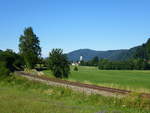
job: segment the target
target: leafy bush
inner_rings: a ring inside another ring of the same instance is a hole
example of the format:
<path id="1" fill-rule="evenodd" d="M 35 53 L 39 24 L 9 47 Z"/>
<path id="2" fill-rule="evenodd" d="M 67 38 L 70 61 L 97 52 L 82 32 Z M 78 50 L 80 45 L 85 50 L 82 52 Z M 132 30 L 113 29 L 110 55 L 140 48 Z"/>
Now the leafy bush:
<path id="1" fill-rule="evenodd" d="M 0 60 L 1 62 L 5 62 L 7 68 L 12 72 L 16 71 L 14 70 L 19 70 L 23 67 L 24 63 L 24 61 L 22 57 L 11 50 L 9 49 L 5 50 L 7 51 L 0 52 Z"/>
<path id="2" fill-rule="evenodd" d="M 11 50 L 9 49 L 5 51 L 0 51 L 0 73 L 1 77 L 3 74 L 3 76 L 7 76 L 11 73 L 9 72 L 14 72 L 16 70 L 21 70 L 23 68 L 24 62 L 23 58 L 18 54 L 17 54 Z"/>
<path id="3" fill-rule="evenodd" d="M 74 68 L 74 71 L 78 71 L 78 67 L 76 65 Z"/>
<path id="4" fill-rule="evenodd" d="M 6 76 L 10 75 L 10 70 L 7 68 L 5 63 L 4 62 L 0 62 L 0 76 Z"/>

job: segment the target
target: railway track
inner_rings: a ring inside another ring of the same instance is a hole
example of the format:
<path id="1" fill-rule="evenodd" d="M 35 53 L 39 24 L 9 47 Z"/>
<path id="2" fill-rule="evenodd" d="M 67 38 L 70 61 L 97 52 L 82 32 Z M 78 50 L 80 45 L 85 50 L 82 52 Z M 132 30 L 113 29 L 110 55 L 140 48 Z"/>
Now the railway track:
<path id="1" fill-rule="evenodd" d="M 121 89 L 112 88 L 101 86 L 100 86 L 89 84 L 82 83 L 78 82 L 74 82 L 66 80 L 63 80 L 55 78 L 51 78 L 43 76 L 39 76 L 27 73 L 20 71 L 15 72 L 18 74 L 16 75 L 20 75 L 27 76 L 37 78 L 43 80 L 50 81 L 63 84 L 74 86 L 85 88 L 91 89 L 99 91 L 103 91 L 111 93 L 122 94 L 124 95 L 127 94 L 131 93 L 132 91 L 125 90 Z M 141 93 L 141 95 L 139 96 L 146 98 L 150 98 L 150 94 L 146 93 Z"/>

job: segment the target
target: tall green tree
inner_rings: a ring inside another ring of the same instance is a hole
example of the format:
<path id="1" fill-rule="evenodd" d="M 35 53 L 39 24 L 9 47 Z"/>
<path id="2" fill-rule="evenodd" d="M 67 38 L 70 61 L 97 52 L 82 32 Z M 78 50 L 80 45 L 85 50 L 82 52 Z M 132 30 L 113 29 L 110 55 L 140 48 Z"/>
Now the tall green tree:
<path id="1" fill-rule="evenodd" d="M 30 69 L 34 68 L 37 63 L 38 62 L 41 55 L 41 50 L 40 43 L 39 39 L 33 31 L 34 30 L 30 27 L 29 27 L 24 30 L 24 34 L 20 36 L 19 45 L 20 54 L 23 56 L 25 63 L 26 67 Z"/>
<path id="2" fill-rule="evenodd" d="M 66 55 L 64 53 L 63 55 L 63 50 L 61 49 L 53 49 L 50 53 L 49 55 L 48 62 L 50 70 L 52 71 L 55 77 L 60 78 L 67 78 L 69 74 L 70 70 L 69 62 Z"/>

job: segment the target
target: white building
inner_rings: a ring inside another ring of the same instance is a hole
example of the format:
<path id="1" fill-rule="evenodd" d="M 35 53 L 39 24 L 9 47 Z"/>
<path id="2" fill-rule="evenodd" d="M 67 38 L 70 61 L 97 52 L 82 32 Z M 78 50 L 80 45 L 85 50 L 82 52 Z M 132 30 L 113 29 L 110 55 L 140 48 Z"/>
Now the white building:
<path id="1" fill-rule="evenodd" d="M 84 60 L 83 59 L 83 56 L 80 56 L 80 61 Z"/>
<path id="2" fill-rule="evenodd" d="M 73 62 L 72 65 L 74 66 L 78 66 L 83 59 L 83 55 L 82 57 L 81 55 L 78 62 Z"/>

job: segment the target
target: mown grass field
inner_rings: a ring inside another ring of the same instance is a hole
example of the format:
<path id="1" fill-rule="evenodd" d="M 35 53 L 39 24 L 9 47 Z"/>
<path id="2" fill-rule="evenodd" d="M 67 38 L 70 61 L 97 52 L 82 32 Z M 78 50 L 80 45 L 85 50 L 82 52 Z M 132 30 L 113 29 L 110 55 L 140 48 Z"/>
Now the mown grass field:
<path id="1" fill-rule="evenodd" d="M 71 73 L 69 77 L 69 80 L 82 82 L 92 84 L 96 84 L 102 86 L 106 86 L 116 88 L 125 89 L 140 92 L 150 92 L 150 71 L 142 70 L 99 70 L 95 67 L 91 67 L 81 66 L 77 68 L 79 68 L 79 71 L 73 71 L 73 67 L 71 67 Z M 48 76 L 52 77 L 52 73 L 48 70 L 47 70 L 43 72 Z"/>
<path id="2" fill-rule="evenodd" d="M 119 99 L 111 97 L 105 97 L 98 95 L 87 95 L 83 93 L 75 92 L 71 90 L 66 88 L 50 86 L 40 83 L 33 81 L 29 81 L 25 78 L 19 77 L 13 76 L 15 77 L 7 78 L 0 78 L 0 113 L 97 113 L 101 112 L 110 113 L 149 113 L 150 107 L 150 100 L 143 100 L 138 97 L 133 97 L 133 96 L 126 98 Z"/>

